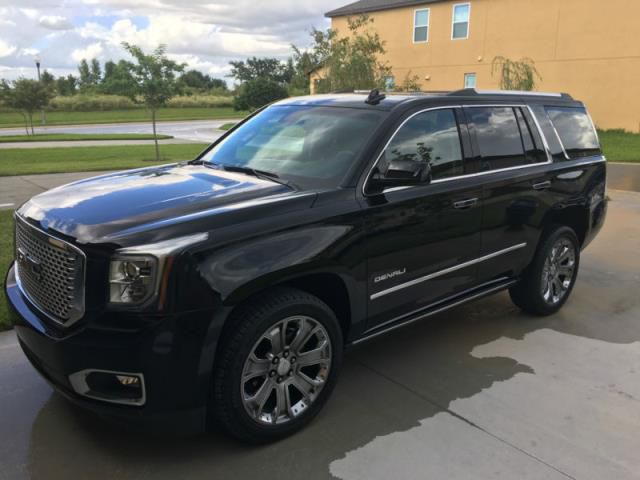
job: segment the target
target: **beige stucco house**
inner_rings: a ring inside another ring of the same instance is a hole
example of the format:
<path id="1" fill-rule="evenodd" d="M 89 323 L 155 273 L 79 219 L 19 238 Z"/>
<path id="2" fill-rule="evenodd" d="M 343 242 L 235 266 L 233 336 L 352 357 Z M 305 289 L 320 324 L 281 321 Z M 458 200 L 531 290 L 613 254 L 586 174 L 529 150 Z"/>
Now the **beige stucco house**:
<path id="1" fill-rule="evenodd" d="M 348 35 L 347 18 L 366 12 L 374 21 L 373 25 L 386 43 L 386 59 L 392 68 L 395 84 L 401 83 L 408 73 L 419 77 L 422 90 L 449 90 L 471 87 L 494 89 L 499 88 L 499 74 L 492 75 L 491 64 L 496 55 L 516 60 L 525 57 L 532 59 L 542 77 L 537 90 L 567 92 L 587 103 L 599 128 L 622 128 L 640 133 L 640 0 L 483 0 L 465 2 L 446 0 L 361 0 L 326 13 L 335 29 Z M 312 73 L 312 80 L 322 74 L 320 70 Z"/>

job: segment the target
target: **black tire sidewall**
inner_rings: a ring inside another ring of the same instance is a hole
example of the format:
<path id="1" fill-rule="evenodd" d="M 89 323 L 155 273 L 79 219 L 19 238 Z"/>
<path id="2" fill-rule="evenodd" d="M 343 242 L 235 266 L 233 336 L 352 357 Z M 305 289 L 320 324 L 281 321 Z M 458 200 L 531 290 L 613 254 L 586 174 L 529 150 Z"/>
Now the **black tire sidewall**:
<path id="1" fill-rule="evenodd" d="M 568 227 L 559 227 L 545 237 L 528 272 L 524 280 L 520 294 L 527 297 L 536 313 L 543 315 L 549 315 L 555 313 L 563 306 L 570 296 L 574 287 L 579 270 L 580 258 L 580 246 L 576 235 L 572 229 Z M 545 261 L 556 242 L 561 238 L 565 238 L 570 241 L 573 245 L 575 253 L 575 266 L 569 288 L 561 300 L 554 304 L 550 304 L 545 301 L 540 288 Z"/>
<path id="2" fill-rule="evenodd" d="M 222 408 L 226 409 L 226 421 L 222 421 L 223 427 L 234 436 L 244 441 L 262 443 L 283 438 L 302 428 L 314 418 L 325 404 L 335 385 L 342 360 L 343 344 L 341 328 L 332 310 L 325 304 L 315 297 L 305 293 L 292 290 L 281 295 L 287 300 L 271 302 L 266 307 L 249 309 L 250 313 L 243 319 L 236 319 L 250 323 L 236 332 L 237 338 L 232 334 L 229 343 L 224 347 L 227 351 L 222 355 L 228 357 L 223 370 L 216 369 L 215 379 L 222 384 L 217 400 L 225 405 L 209 405 L 212 409 Z M 300 416 L 289 422 L 279 425 L 266 425 L 258 423 L 246 412 L 241 400 L 241 378 L 244 364 L 254 345 L 269 328 L 285 318 L 297 315 L 307 316 L 322 324 L 330 337 L 332 352 L 331 368 L 324 387 L 316 399 Z"/>

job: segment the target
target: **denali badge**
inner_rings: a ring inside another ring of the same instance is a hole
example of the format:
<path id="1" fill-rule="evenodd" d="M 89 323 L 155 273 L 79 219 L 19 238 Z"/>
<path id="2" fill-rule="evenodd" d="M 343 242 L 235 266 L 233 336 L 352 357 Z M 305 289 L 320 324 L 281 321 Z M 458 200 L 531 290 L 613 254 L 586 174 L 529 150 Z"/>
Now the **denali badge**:
<path id="1" fill-rule="evenodd" d="M 394 277 L 404 275 L 406 272 L 406 267 L 392 272 L 382 274 L 374 277 L 374 283 L 376 283 L 394 278 Z"/>

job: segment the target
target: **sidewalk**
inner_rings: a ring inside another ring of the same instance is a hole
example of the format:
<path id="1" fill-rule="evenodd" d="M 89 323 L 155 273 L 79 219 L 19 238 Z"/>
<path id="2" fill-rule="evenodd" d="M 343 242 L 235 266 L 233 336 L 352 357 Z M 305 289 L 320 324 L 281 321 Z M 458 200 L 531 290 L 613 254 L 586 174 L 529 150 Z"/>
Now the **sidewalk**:
<path id="1" fill-rule="evenodd" d="M 0 177 L 0 209 L 8 208 L 14 209 L 33 196 L 52 188 L 86 178 L 99 175 L 105 174 L 110 172 L 101 171 L 103 172 L 84 172 L 32 175 Z"/>
<path id="2" fill-rule="evenodd" d="M 154 145 L 154 140 L 78 140 L 76 141 L 59 141 L 27 142 L 16 142 L 0 143 L 0 150 L 5 149 L 27 149 L 50 148 L 84 147 L 101 146 L 112 146 L 135 145 Z M 170 139 L 158 140 L 158 144 L 179 144 L 200 143 L 195 140 L 173 138 L 175 139 Z"/>

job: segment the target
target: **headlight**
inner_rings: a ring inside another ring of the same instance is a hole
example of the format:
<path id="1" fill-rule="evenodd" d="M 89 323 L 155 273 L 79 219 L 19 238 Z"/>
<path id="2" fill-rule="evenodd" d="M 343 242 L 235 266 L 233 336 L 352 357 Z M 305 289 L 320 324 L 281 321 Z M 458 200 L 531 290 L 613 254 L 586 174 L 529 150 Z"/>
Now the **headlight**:
<path id="1" fill-rule="evenodd" d="M 158 274 L 158 262 L 156 258 L 152 256 L 123 256 L 113 258 L 110 265 L 109 282 L 110 287 L 109 296 L 111 304 L 122 304 L 137 305 L 145 302 L 155 294 Z"/>
<path id="2" fill-rule="evenodd" d="M 162 299 L 161 284 L 166 286 L 166 277 L 169 273 L 171 263 L 170 258 L 178 254 L 186 248 L 208 240 L 208 233 L 199 233 L 154 243 L 125 248 L 116 251 L 111 260 L 109 271 L 109 301 L 111 305 L 136 307 L 148 303 L 156 294 Z"/>

